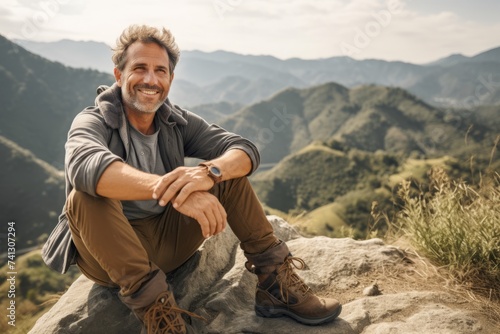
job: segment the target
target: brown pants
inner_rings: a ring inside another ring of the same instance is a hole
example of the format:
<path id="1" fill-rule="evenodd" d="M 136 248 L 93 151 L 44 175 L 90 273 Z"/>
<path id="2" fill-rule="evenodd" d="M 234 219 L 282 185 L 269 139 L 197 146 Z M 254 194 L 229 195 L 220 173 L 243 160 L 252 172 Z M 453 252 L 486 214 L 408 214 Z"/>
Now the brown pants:
<path id="1" fill-rule="evenodd" d="M 120 287 L 122 296 L 133 294 L 149 278 L 151 271 L 158 267 L 166 273 L 176 269 L 192 256 L 204 241 L 199 225 L 195 220 L 181 214 L 168 203 L 163 214 L 142 219 L 129 221 L 124 217 L 121 201 L 100 197 L 95 197 L 73 190 L 68 197 L 66 207 L 72 237 L 78 251 L 77 264 L 84 275 L 98 284 L 111 287 Z M 210 191 L 217 197 L 227 212 L 229 226 L 241 242 L 241 247 L 246 253 L 253 254 L 262 252 L 274 244 L 277 240 L 258 200 L 247 178 L 238 178 L 218 184 Z"/>

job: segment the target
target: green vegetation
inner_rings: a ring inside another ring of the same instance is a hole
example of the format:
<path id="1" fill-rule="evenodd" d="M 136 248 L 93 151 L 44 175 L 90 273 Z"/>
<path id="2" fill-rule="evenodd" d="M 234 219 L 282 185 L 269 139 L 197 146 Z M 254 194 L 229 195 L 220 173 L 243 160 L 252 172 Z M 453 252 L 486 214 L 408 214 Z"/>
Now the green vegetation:
<path id="1" fill-rule="evenodd" d="M 289 217 L 301 216 L 297 223 L 304 233 L 308 234 L 335 237 L 351 236 L 363 239 L 373 228 L 373 221 L 371 215 L 372 203 L 377 201 L 379 209 L 392 216 L 396 211 L 394 195 L 395 188 L 402 180 L 414 180 L 420 183 L 427 182 L 427 171 L 434 166 L 441 166 L 455 175 L 463 176 L 467 173 L 467 164 L 459 164 L 456 159 L 449 157 L 430 159 L 422 159 L 406 158 L 402 155 L 380 151 L 374 153 L 346 147 L 346 145 L 334 140 L 328 143 L 316 142 L 289 156 L 271 170 L 257 174 L 251 180 L 260 199 L 269 208 L 276 209 Z M 378 235 L 382 236 L 387 228 L 386 224 L 381 223 L 376 226 Z"/>
<path id="2" fill-rule="evenodd" d="M 0 170 L 2 177 L 2 192 L 0 196 L 0 211 L 3 215 L 3 219 L 15 222 L 16 226 L 16 245 L 18 252 L 27 248 L 36 247 L 39 243 L 44 241 L 42 235 L 48 235 L 57 222 L 60 211 L 64 203 L 64 179 L 63 174 L 52 166 L 34 156 L 34 154 L 0 135 L 0 155 L 2 159 Z M 2 249 L 3 253 L 7 249 Z M 0 258 L 0 266 L 2 261 Z"/>
<path id="3" fill-rule="evenodd" d="M 359 150 L 373 152 L 380 150 L 417 158 L 438 158 L 444 155 L 465 159 L 469 158 L 472 150 L 484 155 L 494 140 L 498 126 L 494 123 L 485 121 L 485 114 L 493 115 L 498 114 L 498 108 L 484 111 L 479 117 L 473 117 L 475 110 L 444 110 L 433 107 L 402 89 L 370 85 L 349 89 L 334 83 L 329 83 L 306 89 L 290 88 L 278 93 L 269 99 L 244 108 L 222 121 L 221 126 L 254 141 L 260 149 L 263 163 L 276 163 L 316 141 L 329 143 L 335 141 Z"/>
<path id="4" fill-rule="evenodd" d="M 423 254 L 437 265 L 446 268 L 455 279 L 469 288 L 496 301 L 500 300 L 500 179 L 498 172 L 489 178 L 484 177 L 478 189 L 462 181 L 451 181 L 443 169 L 435 168 L 430 172 L 431 187 L 430 191 L 414 197 L 408 181 L 402 183 L 399 194 L 404 203 L 402 209 L 398 214 L 395 226 L 398 232 L 406 236 Z"/>
<path id="5" fill-rule="evenodd" d="M 400 88 L 367 85 L 349 89 L 334 82 L 304 89 L 287 88 L 264 101 L 242 108 L 238 103 L 210 104 L 192 108 L 196 112 L 218 119 L 227 116 L 220 124 L 225 128 L 251 139 L 260 147 L 263 163 L 277 163 L 272 169 L 252 176 L 252 182 L 268 213 L 281 215 L 308 234 L 335 237 L 347 236 L 361 239 L 384 235 L 389 227 L 397 227 L 423 252 L 438 265 L 448 268 L 455 278 L 499 299 L 499 207 L 500 196 L 498 175 L 487 182 L 483 172 L 487 166 L 494 171 L 500 171 L 500 161 L 494 156 L 499 137 L 498 101 L 500 94 L 498 88 L 483 95 L 486 99 L 472 101 L 473 109 L 437 109 Z M 68 68 L 29 53 L 0 36 L 0 81 L 3 85 L 0 94 L 2 122 L 0 126 L 0 146 L 2 185 L 1 211 L 7 219 L 15 221 L 18 233 L 17 244 L 20 250 L 40 245 L 54 226 L 64 201 L 64 177 L 54 166 L 62 168 L 63 146 L 69 126 L 75 114 L 94 100 L 97 85 L 113 83 L 112 76 L 94 71 Z M 17 258 L 17 333 L 26 333 L 33 323 L 58 297 L 78 275 L 77 269 L 63 276 L 46 268 L 37 251 Z M 477 75 L 472 67 L 459 65 L 437 71 L 429 70 L 425 80 L 417 80 L 413 89 L 423 96 L 434 98 L 450 96 L 459 103 L 478 88 Z M 218 82 L 230 102 L 257 89 L 264 92 L 277 91 L 272 81 L 260 81 L 256 87 L 250 87 L 247 80 L 233 79 Z M 374 77 L 387 78 L 389 85 L 398 76 L 406 82 L 415 82 L 415 76 L 388 71 L 374 73 Z M 0 273 L 0 307 L 6 307 L 6 287 L 5 266 Z M 489 73 L 498 73 L 499 64 L 483 63 L 481 72 L 487 80 Z M 427 170 L 440 165 L 457 182 L 448 180 L 441 171 L 427 178 Z M 5 318 L 0 320 L 0 333 L 8 329 Z M 372 219 L 377 212 L 384 212 L 386 219 Z M 188 89 L 190 98 L 202 93 Z M 469 185 L 482 180 L 479 189 Z M 344 71 L 351 81 L 352 71 Z M 486 101 L 492 106 L 476 106 Z M 395 196 L 401 183 L 400 197 Z M 303 78 L 309 71 L 299 74 Z"/>
<path id="6" fill-rule="evenodd" d="M 0 94 L 1 115 L 0 134 L 33 152 L 36 156 L 54 166 L 61 167 L 64 159 L 64 145 L 67 133 L 74 116 L 84 108 L 92 104 L 96 96 L 96 88 L 100 85 L 114 83 L 113 76 L 95 71 L 65 67 L 62 63 L 51 62 L 39 56 L 32 54 L 0 35 L 0 80 L 2 87 Z"/>
<path id="7" fill-rule="evenodd" d="M 44 264 L 40 254 L 40 250 L 37 250 L 16 258 L 16 271 L 17 269 L 15 298 L 11 299 L 8 298 L 9 283 L 6 274 L 9 271 L 5 265 L 0 270 L 0 303 L 0 307 L 3 311 L 8 307 L 11 300 L 15 300 L 16 314 L 16 327 L 8 325 L 8 318 L 4 316 L 0 318 L 0 332 L 4 333 L 21 334 L 27 333 L 31 328 L 39 317 L 45 313 L 59 298 L 59 297 L 81 273 L 77 269 L 74 265 L 67 274 L 63 275 L 51 270 Z"/>

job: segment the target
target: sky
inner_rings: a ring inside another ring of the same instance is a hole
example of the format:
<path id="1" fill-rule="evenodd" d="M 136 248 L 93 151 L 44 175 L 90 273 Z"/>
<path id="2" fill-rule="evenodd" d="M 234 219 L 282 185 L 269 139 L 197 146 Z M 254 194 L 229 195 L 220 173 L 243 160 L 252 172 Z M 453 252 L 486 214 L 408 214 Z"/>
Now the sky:
<path id="1" fill-rule="evenodd" d="M 63 39 L 100 41 L 112 46 L 123 29 L 130 24 L 146 24 L 171 29 L 181 50 L 197 50 L 206 51 L 225 50 L 242 54 L 271 55 L 281 59 L 295 58 L 314 59 L 338 56 L 348 56 L 358 59 L 371 59 L 396 60 L 420 64 L 426 63 L 457 53 L 469 56 L 500 46 L 500 1 L 496 0 L 255 0 L 147 0 L 140 1 L 93 0 L 2 0 L 0 7 L 0 34 L 10 39 L 23 39 L 48 42 Z"/>

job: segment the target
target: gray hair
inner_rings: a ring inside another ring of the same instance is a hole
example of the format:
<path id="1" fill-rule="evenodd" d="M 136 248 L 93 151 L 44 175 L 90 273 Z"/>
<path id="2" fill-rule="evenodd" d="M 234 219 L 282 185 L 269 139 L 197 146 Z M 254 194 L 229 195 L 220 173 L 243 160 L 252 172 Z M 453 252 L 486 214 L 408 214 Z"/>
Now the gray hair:
<path id="1" fill-rule="evenodd" d="M 145 25 L 132 25 L 124 30 L 116 42 L 116 46 L 112 49 L 114 52 L 112 56 L 113 64 L 114 62 L 116 68 L 122 72 L 125 67 L 128 47 L 137 41 L 145 43 L 155 43 L 164 48 L 167 52 L 169 60 L 169 72 L 172 74 L 180 56 L 180 51 L 170 30 L 163 28 L 161 30 L 157 28 Z"/>

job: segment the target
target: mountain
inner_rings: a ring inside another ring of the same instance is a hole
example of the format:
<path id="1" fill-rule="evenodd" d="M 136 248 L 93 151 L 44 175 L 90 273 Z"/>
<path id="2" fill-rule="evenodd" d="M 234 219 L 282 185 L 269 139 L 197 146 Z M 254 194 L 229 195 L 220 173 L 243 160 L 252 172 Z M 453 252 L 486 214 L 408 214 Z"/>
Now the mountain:
<path id="1" fill-rule="evenodd" d="M 111 59 L 111 47 L 104 43 L 92 41 L 77 41 L 66 39 L 54 42 L 40 42 L 16 39 L 12 41 L 33 53 L 42 56 L 48 60 L 61 63 L 67 66 L 78 68 L 93 69 L 102 72 L 112 74 L 114 65 Z"/>
<path id="2" fill-rule="evenodd" d="M 16 252 L 20 254 L 23 248 L 37 246 L 39 236 L 50 231 L 56 223 L 64 201 L 64 178 L 61 172 L 52 166 L 36 157 L 32 152 L 23 148 L 4 137 L 0 135 L 0 155 L 2 159 L 0 166 L 0 175 L 2 175 L 2 189 L 0 203 L 0 211 L 5 222 L 15 222 L 16 238 Z M 2 252 L 7 250 L 2 248 Z"/>
<path id="3" fill-rule="evenodd" d="M 191 107 L 202 104 L 224 101 L 249 104 L 268 98 L 278 91 L 288 87 L 304 88 L 329 82 L 336 82 L 347 87 L 371 84 L 399 87 L 406 89 L 429 103 L 445 106 L 474 106 L 488 104 L 500 104 L 500 95 L 498 91 L 498 67 L 494 64 L 500 62 L 500 48 L 495 48 L 471 57 L 456 54 L 425 65 L 419 65 L 396 61 L 386 61 L 373 59 L 357 60 L 347 57 L 336 57 L 308 60 L 295 58 L 283 60 L 270 56 L 243 55 L 219 50 L 214 52 L 182 51 L 180 61 L 176 69 L 176 78 L 173 83 L 170 95 L 172 101 L 182 106 Z M 92 45 L 87 42 L 76 42 L 65 40 L 59 42 L 41 43 L 25 41 L 16 41 L 31 51 L 40 54 L 49 59 L 60 61 L 69 66 L 88 68 L 97 68 L 110 74 L 113 67 L 109 60 L 111 55 L 110 48 L 103 44 Z M 466 64 L 469 74 L 465 75 L 461 65 Z M 485 87 L 484 81 L 490 80 L 490 85 Z"/>
<path id="4" fill-rule="evenodd" d="M 0 80 L 3 88 L 0 93 L 0 103 L 3 107 L 0 111 L 0 134 L 32 152 L 38 157 L 61 169 L 64 155 L 63 147 L 68 130 L 75 115 L 88 105 L 92 105 L 96 95 L 96 88 L 102 84 L 111 84 L 114 80 L 111 75 L 106 74 L 92 70 L 86 70 L 67 67 L 60 63 L 52 62 L 29 52 L 0 35 Z"/>
<path id="5" fill-rule="evenodd" d="M 429 63 L 426 65 L 431 66 L 446 66 L 453 65 L 466 61 L 470 58 L 461 54 L 452 54 L 452 55 L 445 57 Z"/>
<path id="6" fill-rule="evenodd" d="M 219 103 L 214 103 L 199 105 L 189 109 L 191 111 L 197 114 L 203 118 L 210 123 L 218 123 L 225 118 L 230 115 L 234 113 L 243 107 L 243 105 L 237 103 L 221 102 L 217 102 Z"/>
<path id="7" fill-rule="evenodd" d="M 477 61 L 471 60 L 448 65 L 444 67 L 435 67 L 433 71 L 424 75 L 408 88 L 409 91 L 436 105 L 446 106 L 450 106 L 458 108 L 470 108 L 482 105 L 500 105 L 500 61 L 485 60 Z M 477 56 L 481 59 L 488 58 Z"/>
<path id="8" fill-rule="evenodd" d="M 450 152 L 460 152 L 463 148 L 463 141 L 472 120 L 460 118 L 458 121 L 442 110 L 431 106 L 404 90 L 397 88 L 369 85 L 350 89 L 334 83 L 329 83 L 305 89 L 288 88 L 276 94 L 269 99 L 246 107 L 222 121 L 220 125 L 253 140 L 260 149 L 263 163 L 277 163 L 286 156 L 303 148 L 315 140 L 325 142 L 336 140 L 358 149 L 373 152 L 380 150 L 408 154 L 412 152 L 417 155 L 433 157 Z M 488 131 L 479 123 L 475 128 L 469 131 L 470 140 L 481 142 Z"/>
<path id="9" fill-rule="evenodd" d="M 471 57 L 468 57 L 461 54 L 454 54 L 447 57 L 442 58 L 428 64 L 426 64 L 432 66 L 435 65 L 442 65 L 444 66 L 455 65 L 459 63 L 472 62 L 500 62 L 500 46 L 483 52 Z"/>
<path id="10" fill-rule="evenodd" d="M 352 234 L 357 237 L 364 237 L 373 221 L 371 214 L 372 202 L 376 201 L 380 210 L 389 214 L 394 213 L 393 190 L 402 180 L 410 178 L 424 183 L 429 169 L 433 166 L 444 166 L 454 177 L 459 178 L 470 175 L 470 169 L 482 171 L 489 165 L 496 171 L 500 166 L 498 159 L 494 159 L 495 142 L 500 132 L 499 122 L 487 121 L 498 111 L 498 107 L 483 107 L 469 112 L 464 118 L 465 111 L 439 109 L 429 105 L 408 92 L 398 88 L 371 85 L 350 88 L 331 83 L 301 90 L 289 88 L 260 103 L 248 106 L 227 118 L 220 125 L 250 138 L 258 145 L 264 167 L 273 167 L 255 174 L 252 180 L 256 193 L 272 214 L 276 210 L 285 214 L 300 215 L 307 223 L 305 229 L 316 235 L 339 237 Z"/>
<path id="11" fill-rule="evenodd" d="M 500 47 L 497 47 L 481 53 L 472 57 L 471 58 L 472 61 L 479 62 L 486 61 L 491 62 L 495 62 L 499 63 L 500 61 Z"/>
<path id="12" fill-rule="evenodd" d="M 287 213 L 292 211 L 298 213 L 304 211 L 310 211 L 334 202 L 340 203 L 339 198 L 353 191 L 363 190 L 364 194 L 356 194 L 357 202 L 362 204 L 357 205 L 357 218 L 361 212 L 369 214 L 370 202 L 365 199 L 371 196 L 373 200 L 383 201 L 388 193 L 390 196 L 390 187 L 384 191 L 382 187 L 388 186 L 388 180 L 387 175 L 395 174 L 402 163 L 402 158 L 397 155 L 380 151 L 374 153 L 343 147 L 335 143 L 326 144 L 315 142 L 287 156 L 269 171 L 258 173 L 252 180 L 256 191 L 262 201 L 269 207 Z M 345 216 L 345 209 L 342 216 L 342 224 L 336 224 L 334 220 L 330 220 L 330 225 L 332 232 L 339 233 L 337 228 L 348 222 L 353 228 L 356 223 L 363 226 L 355 226 L 360 230 L 366 227 L 366 220 Z M 378 197 L 373 190 L 378 188 L 382 191 Z"/>
<path id="13" fill-rule="evenodd" d="M 458 110 L 435 108 L 404 89 L 377 85 L 364 85 L 351 88 L 335 83 L 326 83 L 307 88 L 285 88 L 267 99 L 245 106 L 237 103 L 221 102 L 191 108 L 211 121 L 217 121 L 223 127 L 253 140 L 261 150 L 262 162 L 266 168 L 273 167 L 268 173 L 254 179 L 264 185 L 257 190 L 270 206 L 285 211 L 302 210 L 314 210 L 333 202 L 342 205 L 346 213 L 340 218 L 346 222 L 352 213 L 370 201 L 372 195 L 386 197 L 389 187 L 379 187 L 382 178 L 399 173 L 395 168 L 402 168 L 406 158 L 438 158 L 446 154 L 466 161 L 471 150 L 476 154 L 475 161 L 484 162 L 484 156 L 490 156 L 499 123 L 489 119 L 497 119 L 498 108 L 494 106 Z M 92 70 L 74 69 L 36 56 L 4 38 L 0 38 L 0 79 L 4 88 L 0 93 L 0 101 L 4 107 L 1 112 L 0 134 L 9 144 L 3 152 L 8 170 L 38 175 L 38 179 L 47 180 L 46 174 L 32 171 L 35 159 L 41 159 L 62 170 L 63 146 L 67 132 L 74 115 L 94 100 L 96 87 L 100 84 L 110 84 L 114 81 L 110 75 Z M 54 203 L 43 203 L 49 215 L 36 212 L 36 218 L 25 218 L 36 226 L 51 226 L 63 201 L 53 194 Z M 244 83 L 257 82 L 237 77 L 222 76 L 207 86 L 216 85 L 221 80 L 229 88 L 226 93 L 242 91 L 246 93 Z M 251 57 L 255 70 L 267 62 L 273 63 L 277 72 L 281 61 L 271 57 Z M 31 158 L 18 161 L 7 157 L 18 156 L 12 142 L 33 153 L 26 154 Z M 6 206 L 24 202 L 22 192 L 13 197 L 5 200 Z M 16 206 L 10 209 L 14 220 L 22 207 Z M 310 173 L 316 173 L 307 187 L 302 185 Z M 247 57 L 224 53 L 222 58 Z M 288 174 L 295 175 L 292 183 L 283 176 Z M 359 206 L 350 204 L 353 198 L 358 199 Z M 64 195 L 62 185 L 58 183 L 60 196 Z M 276 196 L 281 196 L 280 203 L 276 204 Z M 300 65 L 302 60 L 289 60 Z M 320 175 L 336 170 L 336 174 Z M 350 62 L 346 57 L 337 61 Z M 10 172 L 5 172 L 3 178 L 7 179 Z M 33 194 L 42 193 L 37 187 Z M 345 191 L 355 188 L 358 192 Z"/>

